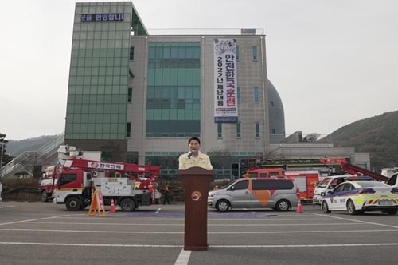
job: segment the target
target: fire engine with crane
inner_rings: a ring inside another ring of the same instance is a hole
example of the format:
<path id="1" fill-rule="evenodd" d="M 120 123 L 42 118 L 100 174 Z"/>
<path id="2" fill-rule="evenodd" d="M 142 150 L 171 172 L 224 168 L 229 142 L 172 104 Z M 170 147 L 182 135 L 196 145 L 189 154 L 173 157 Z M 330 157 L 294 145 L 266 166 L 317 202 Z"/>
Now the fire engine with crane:
<path id="1" fill-rule="evenodd" d="M 75 158 L 82 159 L 86 159 L 91 160 L 100 161 L 102 152 L 100 151 L 84 151 L 80 150 L 74 146 L 66 145 L 59 145 L 57 152 L 57 166 L 49 166 L 42 170 L 42 175 L 40 179 L 39 184 L 38 191 L 41 196 L 41 201 L 45 202 L 49 201 L 53 199 L 52 195 L 53 195 L 54 186 L 56 185 L 58 180 L 57 177 L 59 175 L 59 171 L 64 164 L 66 160 Z"/>
<path id="2" fill-rule="evenodd" d="M 386 176 L 382 174 L 379 174 L 375 172 L 350 164 L 348 160 L 344 158 L 326 158 L 324 159 L 320 159 L 320 162 L 328 166 L 335 166 L 339 167 L 342 172 L 346 174 L 348 174 L 360 176 L 367 176 L 375 180 L 384 182 L 389 185 L 392 186 L 397 187 L 398 183 L 397 182 L 397 176 L 395 175 Z"/>
<path id="3" fill-rule="evenodd" d="M 104 205 L 111 205 L 112 198 L 115 204 L 120 206 L 123 211 L 134 211 L 140 206 L 148 206 L 154 203 L 155 197 L 156 181 L 160 172 L 160 167 L 149 165 L 144 166 L 120 162 L 109 163 L 84 159 L 68 159 L 56 174 L 57 183 L 54 186 L 54 198 L 53 202 L 57 204 L 65 204 L 68 210 L 82 210 L 90 205 L 93 191 L 102 191 L 103 197 Z M 112 172 L 115 176 L 110 176 Z"/>
<path id="4" fill-rule="evenodd" d="M 342 174 L 347 174 L 355 176 L 367 176 L 374 180 L 384 182 L 389 185 L 394 187 L 398 187 L 397 174 L 393 174 L 388 177 L 354 165 L 350 163 L 348 159 L 344 158 L 322 158 L 320 159 L 303 159 L 269 160 L 264 163 L 262 168 L 253 168 L 248 170 L 244 176 L 245 177 L 257 178 L 268 177 L 285 177 L 294 179 L 299 189 L 299 195 L 301 200 L 306 201 L 310 201 L 312 200 L 317 183 L 323 178 L 318 170 L 301 170 L 296 168 L 305 167 L 313 168 L 322 167 L 338 167 Z M 295 170 L 285 170 L 288 168 L 295 168 Z"/>
<path id="5" fill-rule="evenodd" d="M 49 166 L 42 171 L 42 176 L 39 182 L 39 186 L 38 190 L 41 195 L 41 200 L 45 202 L 53 199 L 53 192 L 58 183 L 59 177 L 62 175 L 70 175 L 71 177 L 83 174 L 85 172 L 91 173 L 91 177 L 110 177 L 112 172 L 134 180 L 135 189 L 148 189 L 149 186 L 154 186 L 152 193 L 152 202 L 160 200 L 161 194 L 157 189 L 157 183 L 156 181 L 160 172 L 160 167 L 148 165 L 143 166 L 129 163 L 116 163 L 118 164 L 122 164 L 123 170 L 113 170 L 111 164 L 100 162 L 102 151 L 83 151 L 73 146 L 65 145 L 60 145 L 57 151 L 58 155 L 58 166 Z M 88 163 L 89 160 L 93 163 Z M 81 205 L 84 209 L 84 204 Z"/>

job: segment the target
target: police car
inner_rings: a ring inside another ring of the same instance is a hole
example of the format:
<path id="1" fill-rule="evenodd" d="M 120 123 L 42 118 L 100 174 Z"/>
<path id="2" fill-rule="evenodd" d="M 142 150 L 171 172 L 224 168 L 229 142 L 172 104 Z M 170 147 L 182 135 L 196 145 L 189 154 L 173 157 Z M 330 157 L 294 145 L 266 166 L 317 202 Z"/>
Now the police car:
<path id="1" fill-rule="evenodd" d="M 329 213 L 332 211 L 346 211 L 352 215 L 362 213 L 366 211 L 380 211 L 392 215 L 397 214 L 398 208 L 398 188 L 394 188 L 378 181 L 345 181 L 326 194 L 321 200 L 321 208 L 324 213 Z"/>
<path id="2" fill-rule="evenodd" d="M 348 175 L 331 175 L 333 176 L 328 176 L 323 178 L 321 182 L 317 185 L 316 186 L 314 190 L 313 203 L 316 204 L 321 204 L 322 199 L 328 192 L 332 190 L 340 184 L 346 181 L 374 181 L 374 179 L 370 177 L 366 176 Z"/>

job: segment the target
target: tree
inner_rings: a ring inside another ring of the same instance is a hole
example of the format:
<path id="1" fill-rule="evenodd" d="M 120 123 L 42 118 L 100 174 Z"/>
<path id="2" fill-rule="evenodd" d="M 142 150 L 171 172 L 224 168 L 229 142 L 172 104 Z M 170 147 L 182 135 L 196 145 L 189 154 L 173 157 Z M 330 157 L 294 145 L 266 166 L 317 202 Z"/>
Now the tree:
<path id="1" fill-rule="evenodd" d="M 6 134 L 0 133 L 0 168 L 1 168 L 13 159 L 13 157 L 7 154 L 6 151 L 6 145 L 8 142 L 9 141 L 4 138 L 6 138 Z"/>

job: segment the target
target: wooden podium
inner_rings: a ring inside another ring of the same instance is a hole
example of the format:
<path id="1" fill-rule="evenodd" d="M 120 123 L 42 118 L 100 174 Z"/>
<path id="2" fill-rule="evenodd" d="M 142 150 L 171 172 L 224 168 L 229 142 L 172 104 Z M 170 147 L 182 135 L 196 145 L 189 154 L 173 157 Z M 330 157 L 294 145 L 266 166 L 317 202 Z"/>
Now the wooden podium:
<path id="1" fill-rule="evenodd" d="M 207 215 L 208 207 L 207 203 L 210 183 L 214 178 L 214 170 L 209 170 L 199 167 L 194 167 L 187 169 L 178 171 L 178 175 L 181 177 L 185 193 L 185 225 L 184 246 L 184 250 L 197 251 L 205 251 L 208 249 L 207 238 Z"/>

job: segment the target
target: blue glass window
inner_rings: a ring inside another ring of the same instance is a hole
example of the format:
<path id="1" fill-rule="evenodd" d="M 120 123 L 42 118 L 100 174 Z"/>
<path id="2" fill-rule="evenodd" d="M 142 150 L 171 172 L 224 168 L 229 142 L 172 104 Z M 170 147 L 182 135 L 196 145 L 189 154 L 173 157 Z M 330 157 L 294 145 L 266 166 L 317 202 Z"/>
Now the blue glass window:
<path id="1" fill-rule="evenodd" d="M 256 122 L 256 127 L 255 136 L 256 138 L 260 137 L 260 126 L 259 122 Z"/>
<path id="2" fill-rule="evenodd" d="M 217 123 L 217 136 L 218 138 L 222 138 L 222 123 Z"/>
<path id="3" fill-rule="evenodd" d="M 256 87 L 254 89 L 254 100 L 257 104 L 259 101 L 259 89 L 260 88 Z"/>
<path id="4" fill-rule="evenodd" d="M 252 49 L 252 53 L 253 61 L 256 61 L 257 59 L 257 46 L 253 46 Z"/>
<path id="5" fill-rule="evenodd" d="M 240 138 L 241 136 L 241 126 L 240 122 L 236 124 L 236 137 Z"/>

